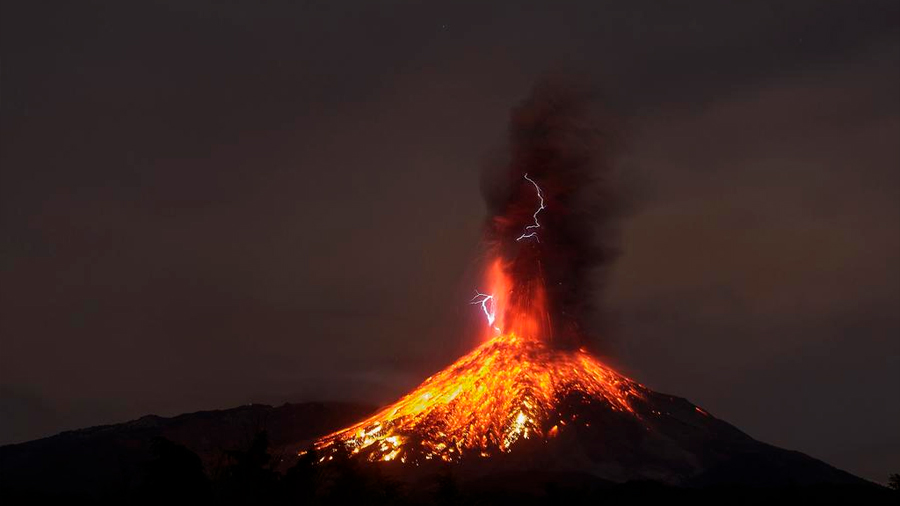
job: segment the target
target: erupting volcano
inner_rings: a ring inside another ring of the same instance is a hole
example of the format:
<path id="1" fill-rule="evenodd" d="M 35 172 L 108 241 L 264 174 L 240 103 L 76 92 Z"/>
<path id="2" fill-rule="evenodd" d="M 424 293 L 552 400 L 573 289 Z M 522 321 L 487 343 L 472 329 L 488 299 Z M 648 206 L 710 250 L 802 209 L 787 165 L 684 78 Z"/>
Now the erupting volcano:
<path id="1" fill-rule="evenodd" d="M 436 458 L 451 462 L 471 453 L 483 457 L 512 450 L 519 439 L 553 437 L 576 419 L 559 412 L 560 402 L 575 395 L 601 403 L 614 410 L 633 414 L 632 399 L 641 397 L 642 387 L 605 366 L 585 350 L 556 350 L 539 331 L 543 311 L 534 316 L 531 312 L 542 308 L 538 296 L 536 305 L 521 313 L 512 314 L 497 307 L 503 299 L 494 295 L 485 306 L 489 324 L 501 323 L 505 326 L 491 326 L 498 334 L 449 367 L 428 379 L 416 390 L 367 420 L 322 440 L 318 445 L 319 450 L 342 444 L 354 454 L 358 453 L 371 460 L 414 462 Z M 494 269 L 500 278 L 502 269 L 497 261 Z M 491 314 L 498 310 L 502 316 L 495 320 Z"/>
<path id="2" fill-rule="evenodd" d="M 470 454 L 486 457 L 497 452 L 511 452 L 520 439 L 553 437 L 575 420 L 565 418 L 559 411 L 559 402 L 574 395 L 603 403 L 611 409 L 633 414 L 632 399 L 641 396 L 642 387 L 602 364 L 581 346 L 582 336 L 577 334 L 579 313 L 572 313 L 564 293 L 583 295 L 582 278 L 592 261 L 602 261 L 605 254 L 591 243 L 593 223 L 572 212 L 577 199 L 596 183 L 592 169 L 605 168 L 591 154 L 596 134 L 579 115 L 582 109 L 579 96 L 549 87 L 541 87 L 535 96 L 514 112 L 512 136 L 514 151 L 496 204 L 497 212 L 487 224 L 490 262 L 485 281 L 490 288 L 485 294 L 478 290 L 471 303 L 481 307 L 487 321 L 486 342 L 448 368 L 426 380 L 418 389 L 369 419 L 319 441 L 317 448 L 324 451 L 338 444 L 371 460 L 414 462 L 433 459 L 454 461 Z M 596 212 L 593 217 L 603 222 L 607 217 Z"/>
<path id="3" fill-rule="evenodd" d="M 684 400 L 656 393 L 611 369 L 592 354 L 585 333 L 592 300 L 599 298 L 591 291 L 615 255 L 613 219 L 616 215 L 610 159 L 615 143 L 609 132 L 587 120 L 584 96 L 543 83 L 512 115 L 510 160 L 501 173 L 486 176 L 485 193 L 491 215 L 486 224 L 487 260 L 483 284 L 470 302 L 485 318 L 483 343 L 407 395 L 363 421 L 317 440 L 313 446 L 320 461 L 329 461 L 339 454 L 366 461 L 419 466 L 432 462 L 449 462 L 468 468 L 502 463 L 506 470 L 533 468 L 585 472 L 610 480 L 651 479 L 681 484 L 714 481 L 721 469 L 778 469 L 794 482 L 850 480 L 854 478 L 811 458 L 764 445 Z"/>

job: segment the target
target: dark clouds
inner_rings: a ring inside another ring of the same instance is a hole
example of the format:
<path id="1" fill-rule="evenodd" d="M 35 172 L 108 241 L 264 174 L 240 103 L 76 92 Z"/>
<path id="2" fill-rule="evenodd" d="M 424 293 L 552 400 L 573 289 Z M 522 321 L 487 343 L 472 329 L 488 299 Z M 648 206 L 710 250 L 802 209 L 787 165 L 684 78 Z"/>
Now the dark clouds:
<path id="1" fill-rule="evenodd" d="M 387 3 L 360 8 L 357 2 L 181 2 L 7 3 L 0 18 L 0 228 L 0 382 L 5 402 L 31 415 L 4 416 L 2 442 L 34 437 L 62 428 L 260 400 L 275 401 L 337 394 L 386 402 L 472 345 L 477 316 L 465 302 L 473 286 L 484 207 L 478 189 L 480 169 L 503 147 L 509 111 L 547 69 L 569 68 L 586 74 L 630 129 L 629 151 L 620 163 L 637 210 L 623 225 L 622 252 L 606 296 L 616 326 L 614 363 L 653 388 L 687 397 L 761 439 L 805 452 L 879 480 L 898 467 L 897 411 L 900 259 L 900 152 L 900 47 L 896 2 L 700 2 L 688 7 L 658 2 L 606 3 Z"/>

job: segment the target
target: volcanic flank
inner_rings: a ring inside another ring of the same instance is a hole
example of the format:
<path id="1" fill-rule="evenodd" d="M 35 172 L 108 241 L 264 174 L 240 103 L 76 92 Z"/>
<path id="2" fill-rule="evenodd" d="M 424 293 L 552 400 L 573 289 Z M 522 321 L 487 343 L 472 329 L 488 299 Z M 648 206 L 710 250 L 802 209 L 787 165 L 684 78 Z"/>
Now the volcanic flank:
<path id="1" fill-rule="evenodd" d="M 567 88 L 544 83 L 512 113 L 510 161 L 501 174 L 489 173 L 484 182 L 490 216 L 486 226 L 488 259 L 484 283 L 472 301 L 486 316 L 484 343 L 423 383 L 414 391 L 365 420 L 317 440 L 313 446 L 319 461 L 330 461 L 338 455 L 410 469 L 449 461 L 464 475 L 535 470 L 584 473 L 610 480 L 652 479 L 680 485 L 731 482 L 778 484 L 861 481 L 854 477 L 808 457 L 762 444 L 686 401 L 652 391 L 606 366 L 588 351 L 585 323 L 591 309 L 589 302 L 598 298 L 589 281 L 599 279 L 613 258 L 615 204 L 610 186 L 610 159 L 615 139 L 586 120 L 586 96 Z"/>

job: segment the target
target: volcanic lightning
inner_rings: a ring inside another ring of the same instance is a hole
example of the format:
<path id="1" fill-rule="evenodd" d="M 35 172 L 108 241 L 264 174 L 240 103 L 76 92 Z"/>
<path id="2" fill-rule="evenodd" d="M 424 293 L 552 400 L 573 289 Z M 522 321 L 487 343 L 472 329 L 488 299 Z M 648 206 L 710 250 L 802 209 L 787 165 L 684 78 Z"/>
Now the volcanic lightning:
<path id="1" fill-rule="evenodd" d="M 539 201 L 539 206 L 533 215 L 534 224 L 528 225 L 520 236 L 515 241 L 520 241 L 523 239 L 534 237 L 539 243 L 540 241 L 536 230 L 529 232 L 532 229 L 537 229 L 541 226 L 538 220 L 538 214 L 545 209 L 545 204 L 542 190 L 535 181 L 530 178 L 527 173 L 523 177 L 527 180 L 535 187 Z"/>
<path id="2" fill-rule="evenodd" d="M 480 305 L 489 325 L 499 332 L 501 329 L 493 325 L 496 317 L 496 311 L 494 297 L 492 294 L 484 294 L 476 290 L 476 294 L 472 299 L 471 304 Z"/>

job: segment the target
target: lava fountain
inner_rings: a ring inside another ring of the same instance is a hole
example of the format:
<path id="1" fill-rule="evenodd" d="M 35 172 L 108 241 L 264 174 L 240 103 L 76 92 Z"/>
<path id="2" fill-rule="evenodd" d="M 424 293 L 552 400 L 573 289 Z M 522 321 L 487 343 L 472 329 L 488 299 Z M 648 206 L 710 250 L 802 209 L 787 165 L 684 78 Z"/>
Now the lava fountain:
<path id="1" fill-rule="evenodd" d="M 638 418 L 632 402 L 646 394 L 646 389 L 600 362 L 586 348 L 579 324 L 585 312 L 586 280 L 590 268 L 604 265 L 611 257 L 610 249 L 596 242 L 596 230 L 610 219 L 611 206 L 602 201 L 608 180 L 603 164 L 597 164 L 597 132 L 582 119 L 583 102 L 575 95 L 550 86 L 539 86 L 531 98 L 512 112 L 512 157 L 500 185 L 487 189 L 489 206 L 494 212 L 486 227 L 490 247 L 485 279 L 486 292 L 477 291 L 471 303 L 481 309 L 487 321 L 483 344 L 425 381 L 412 392 L 363 421 L 318 440 L 313 447 L 324 461 L 340 450 L 370 461 L 397 461 L 417 464 L 426 460 L 458 461 L 468 457 L 487 457 L 500 452 L 512 452 L 522 439 L 552 439 L 576 421 L 559 406 L 564 400 L 578 397 Z M 586 189 L 592 198 L 591 212 L 583 213 Z"/>

